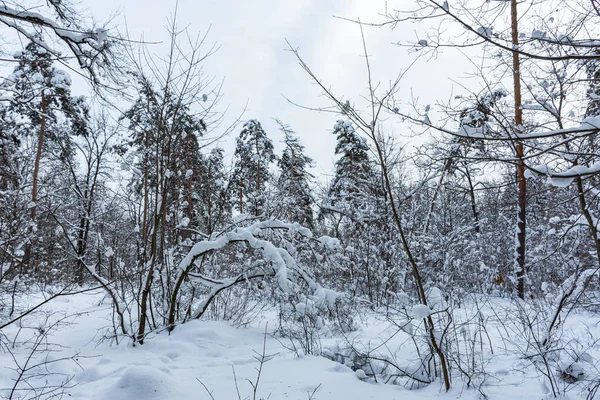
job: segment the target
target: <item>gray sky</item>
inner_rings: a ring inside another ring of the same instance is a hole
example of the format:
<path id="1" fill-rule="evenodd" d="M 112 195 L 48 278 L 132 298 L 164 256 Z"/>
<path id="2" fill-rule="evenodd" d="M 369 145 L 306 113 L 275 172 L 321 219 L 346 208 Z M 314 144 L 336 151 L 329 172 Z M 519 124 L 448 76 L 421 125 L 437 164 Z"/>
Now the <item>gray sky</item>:
<path id="1" fill-rule="evenodd" d="M 313 71 L 339 95 L 347 99 L 358 108 L 365 104 L 360 99 L 366 92 L 366 74 L 359 27 L 355 24 L 334 18 L 339 16 L 377 22 L 387 6 L 406 5 L 410 0 L 385 1 L 379 0 L 350 1 L 346 0 L 303 0 L 291 1 L 257 0 L 253 1 L 233 0 L 179 0 L 178 21 L 181 26 L 189 25 L 191 33 L 201 32 L 211 27 L 209 40 L 220 44 L 220 50 L 206 62 L 205 71 L 219 79 L 225 77 L 223 105 L 230 105 L 229 122 L 249 102 L 244 119 L 256 118 L 260 121 L 280 152 L 282 139 L 272 118 L 278 118 L 287 123 L 298 133 L 310 156 L 316 161 L 316 167 L 313 172 L 319 180 L 325 180 L 333 169 L 335 140 L 330 131 L 338 115 L 306 111 L 286 102 L 282 95 L 307 106 L 318 106 L 327 104 L 290 52 L 285 51 L 287 38 L 299 51 Z M 112 12 L 121 12 L 112 23 L 123 28 L 126 23 L 131 38 L 143 37 L 148 41 L 165 41 L 167 37 L 164 26 L 175 8 L 175 0 L 82 0 L 82 4 L 97 21 L 106 20 Z M 392 31 L 388 28 L 366 28 L 365 33 L 375 80 L 384 84 L 394 79 L 399 72 L 409 66 L 416 55 L 391 43 L 399 40 L 416 42 L 418 35 L 426 29 L 423 25 L 410 24 Z M 435 60 L 422 59 L 406 76 L 400 93 L 408 104 L 412 95 L 418 97 L 422 104 L 434 103 L 436 99 L 445 100 L 451 96 L 452 84 L 447 77 L 460 75 L 461 66 L 454 65 L 452 57 L 443 55 Z M 394 119 L 388 119 L 387 126 L 400 136 L 408 130 Z M 231 156 L 233 149 L 231 139 L 221 144 Z M 162 54 L 161 45 L 154 45 L 150 51 Z"/>

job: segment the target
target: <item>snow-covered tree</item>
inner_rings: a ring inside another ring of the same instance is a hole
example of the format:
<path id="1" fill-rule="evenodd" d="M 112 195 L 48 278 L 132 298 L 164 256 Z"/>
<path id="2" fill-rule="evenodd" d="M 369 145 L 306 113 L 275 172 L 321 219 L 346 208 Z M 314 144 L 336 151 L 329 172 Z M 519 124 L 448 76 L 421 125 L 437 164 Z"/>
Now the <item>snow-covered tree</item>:
<path id="1" fill-rule="evenodd" d="M 337 211 L 351 218 L 364 219 L 369 212 L 374 179 L 374 173 L 368 152 L 369 148 L 365 139 L 359 135 L 350 121 L 338 120 L 334 126 L 333 133 L 337 138 L 335 153 L 339 157 L 335 164 L 335 174 L 328 191 L 328 205 Z"/>
<path id="2" fill-rule="evenodd" d="M 271 139 L 267 135 L 259 121 L 252 119 L 243 124 L 243 128 L 236 140 L 235 162 L 230 183 L 231 196 L 235 199 L 234 204 L 236 204 L 239 212 L 258 216 L 262 214 L 265 202 L 264 193 L 267 185 L 271 179 L 270 164 L 276 160 Z"/>
<path id="3" fill-rule="evenodd" d="M 207 155 L 203 155 L 202 171 L 199 180 L 198 190 L 196 194 L 198 198 L 198 213 L 201 220 L 200 226 L 208 235 L 221 227 L 230 220 L 232 208 L 230 193 L 228 190 L 228 175 L 225 169 L 224 158 L 224 150 L 221 148 L 213 148 Z"/>
<path id="4" fill-rule="evenodd" d="M 313 177 L 307 170 L 312 165 L 312 159 L 304 154 L 304 147 L 301 143 L 296 133 L 283 123 L 279 122 L 281 131 L 284 135 L 284 140 L 285 148 L 278 162 L 279 172 L 279 177 L 277 182 L 276 195 L 273 206 L 273 212 L 281 219 L 291 222 L 295 222 L 312 229 L 314 228 L 313 215 L 313 208 L 314 200 L 310 184 Z"/>
<path id="5" fill-rule="evenodd" d="M 6 112 L 11 114 L 13 143 L 24 141 L 21 147 L 25 152 L 22 156 L 33 160 L 31 176 L 31 187 L 30 204 L 32 239 L 26 245 L 23 260 L 24 265 L 30 264 L 36 239 L 38 205 L 40 179 L 43 175 L 42 160 L 45 155 L 50 163 L 63 164 L 74 156 L 72 138 L 76 136 L 87 135 L 89 114 L 88 107 L 84 98 L 73 96 L 71 92 L 71 78 L 67 72 L 55 67 L 53 57 L 45 48 L 41 37 L 36 37 L 35 41 L 28 44 L 25 49 L 15 56 L 19 61 L 10 76 L 3 81 L 0 88 L 8 102 Z"/>
<path id="6" fill-rule="evenodd" d="M 399 272 L 397 260 L 399 253 L 394 241 L 394 232 L 390 229 L 389 208 L 381 184 L 380 176 L 369 156 L 369 148 L 365 140 L 356 132 L 353 124 L 348 121 L 338 120 L 334 126 L 333 134 L 338 137 L 335 152 L 339 157 L 335 164 L 335 173 L 325 198 L 321 205 L 321 218 L 325 221 L 326 229 L 333 235 L 339 238 L 345 250 L 339 261 L 342 270 L 338 272 L 345 288 L 358 296 L 366 296 L 374 303 L 385 302 L 386 292 L 397 290 Z"/>

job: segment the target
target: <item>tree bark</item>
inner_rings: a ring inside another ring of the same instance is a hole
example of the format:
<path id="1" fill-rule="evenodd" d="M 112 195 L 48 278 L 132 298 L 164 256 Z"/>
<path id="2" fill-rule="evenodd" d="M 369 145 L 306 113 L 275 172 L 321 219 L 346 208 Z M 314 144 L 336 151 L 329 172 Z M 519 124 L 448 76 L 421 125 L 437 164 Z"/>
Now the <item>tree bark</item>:
<path id="1" fill-rule="evenodd" d="M 30 265 L 32 256 L 36 241 L 35 239 L 36 233 L 33 228 L 36 224 L 37 216 L 37 203 L 38 181 L 39 171 L 45 134 L 46 116 L 46 101 L 44 92 L 42 89 L 41 96 L 41 119 L 37 147 L 36 157 L 34 163 L 34 169 L 33 173 L 31 209 L 31 219 L 32 227 L 30 231 L 31 239 L 30 237 L 30 242 L 25 249 L 23 261 L 23 264 L 27 269 Z"/>
<path id="2" fill-rule="evenodd" d="M 470 173 L 468 167 L 465 162 L 465 173 L 469 186 L 469 193 L 474 221 L 474 230 L 476 233 L 480 233 L 479 213 L 477 209 L 477 206 L 474 187 Z"/>
<path id="3" fill-rule="evenodd" d="M 517 286 L 517 291 L 518 295 L 521 299 L 525 299 L 525 289 L 526 267 L 525 263 L 526 247 L 526 190 L 525 167 L 523 162 L 524 150 L 522 141 L 517 140 L 515 146 L 516 157 L 520 160 L 517 169 L 518 201 L 517 230 L 516 266 Z M 523 118 L 521 92 L 520 71 L 520 63 L 518 49 L 519 45 L 518 30 L 517 0 L 511 0 L 511 22 L 512 44 L 514 50 L 512 55 L 513 61 L 514 108 L 515 110 L 515 133 L 522 133 L 523 125 Z"/>
<path id="4" fill-rule="evenodd" d="M 260 153 L 258 139 L 258 137 L 255 137 L 256 150 L 257 158 L 258 156 L 257 165 L 257 194 L 258 198 L 256 203 L 255 206 L 255 214 L 256 216 L 260 215 L 260 210 L 262 207 L 262 202 L 260 198 L 261 190 L 261 174 Z"/>
<path id="5" fill-rule="evenodd" d="M 417 262 L 412 253 L 410 245 L 405 234 L 401 216 L 398 208 L 396 204 L 387 165 L 381 145 L 374 131 L 371 131 L 371 138 L 375 145 L 376 151 L 384 179 L 385 187 L 389 197 L 393 220 L 400 236 L 401 242 L 406 254 L 414 276 L 420 303 L 426 306 L 428 305 L 424 284 Z M 438 356 L 440 362 L 446 391 L 449 391 L 451 386 L 450 377 L 450 373 L 447 360 L 444 351 L 435 335 L 435 327 L 433 319 L 430 315 L 424 319 L 426 330 L 428 331 L 430 343 L 434 351 Z"/>

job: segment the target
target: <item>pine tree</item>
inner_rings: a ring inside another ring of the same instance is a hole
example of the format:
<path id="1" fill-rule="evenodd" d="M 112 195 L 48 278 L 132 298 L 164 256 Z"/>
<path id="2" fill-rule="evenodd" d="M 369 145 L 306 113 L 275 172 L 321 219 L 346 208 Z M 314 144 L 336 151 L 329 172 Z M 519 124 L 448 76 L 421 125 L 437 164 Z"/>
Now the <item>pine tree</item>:
<path id="1" fill-rule="evenodd" d="M 199 203 L 200 217 L 202 221 L 201 225 L 206 233 L 209 234 L 213 232 L 225 223 L 231 218 L 231 212 L 232 208 L 230 194 L 228 190 L 228 177 L 225 170 L 224 159 L 224 150 L 221 148 L 213 148 L 203 159 L 203 169 L 197 194 Z"/>
<path id="2" fill-rule="evenodd" d="M 138 158 L 137 165 L 141 173 L 135 179 L 135 188 L 142 201 L 140 246 L 149 254 L 143 254 L 143 258 L 162 257 L 167 249 L 178 244 L 179 239 L 189 237 L 187 230 L 188 226 L 198 228 L 201 217 L 195 207 L 197 202 L 197 192 L 202 182 L 203 161 L 198 140 L 205 130 L 204 122 L 190 113 L 189 106 L 179 103 L 167 89 L 159 93 L 144 77 L 140 77 L 140 96 L 124 116 L 129 122 L 128 128 L 131 133 L 130 147 L 134 150 L 133 154 Z"/>
<path id="3" fill-rule="evenodd" d="M 587 79 L 588 77 L 586 95 L 588 102 L 585 114 L 586 117 L 600 115 L 600 61 L 596 60 L 591 60 L 586 63 L 586 67 Z"/>
<path id="4" fill-rule="evenodd" d="M 201 223 L 202 217 L 197 194 L 203 182 L 202 172 L 205 167 L 203 157 L 200 151 L 199 139 L 204 130 L 202 121 L 196 119 L 186 110 L 181 110 L 179 116 L 176 131 L 169 133 L 173 140 L 167 173 L 169 177 L 169 183 L 166 187 L 168 213 L 170 217 L 172 232 L 179 230 L 174 236 L 172 243 L 177 243 L 179 238 L 188 238 L 192 236 L 187 227 L 203 228 Z"/>
<path id="5" fill-rule="evenodd" d="M 174 284 L 172 279 L 175 266 L 174 260 L 186 250 L 180 244 L 191 244 L 187 239 L 192 237 L 192 231 L 197 231 L 200 218 L 195 208 L 196 196 L 203 166 L 198 140 L 206 128 L 204 121 L 191 111 L 192 103 L 187 103 L 180 93 L 174 93 L 172 87 L 159 87 L 142 74 L 138 79 L 141 88 L 140 96 L 132 107 L 125 113 L 124 118 L 128 119 L 132 139 L 130 143 L 139 168 L 139 174 L 134 174 L 132 181 L 137 199 L 141 203 L 139 213 L 136 217 L 139 227 L 138 246 L 139 250 L 138 261 L 145 275 L 140 303 L 141 312 L 138 328 L 138 339 L 142 342 L 148 318 L 153 319 L 148 307 L 153 286 L 153 277 L 155 273 L 166 278 L 161 282 L 159 299 L 155 299 L 165 308 L 171 299 L 168 294 Z"/>
<path id="6" fill-rule="evenodd" d="M 335 123 L 333 134 L 337 136 L 337 144 L 334 152 L 341 157 L 335 162 L 335 175 L 328 192 L 328 204 L 335 210 L 351 218 L 363 219 L 367 215 L 373 189 L 373 183 L 376 179 L 368 153 L 369 149 L 365 139 L 359 136 L 350 122 L 339 120 Z"/>
<path id="7" fill-rule="evenodd" d="M 44 135 L 50 141 L 61 140 L 60 132 L 57 132 L 57 127 L 64 119 L 68 121 L 69 133 L 75 135 L 87 134 L 87 121 L 89 112 L 84 98 L 71 95 L 71 79 L 68 73 L 54 66 L 52 55 L 35 43 L 31 42 L 19 53 L 14 57 L 19 61 L 13 72 L 3 84 L 3 89 L 12 94 L 9 107 L 10 111 L 18 114 L 23 118 L 20 124 L 18 133 L 23 136 L 28 136 L 32 132 L 37 132 L 42 124 L 46 124 Z"/>
<path id="8" fill-rule="evenodd" d="M 0 253 L 0 267 L 4 271 L 9 271 L 14 267 L 18 265 L 15 261 L 19 259 L 20 248 L 23 243 L 27 242 L 29 222 L 27 205 L 30 201 L 30 197 L 25 197 L 22 189 L 24 185 L 22 174 L 22 156 L 20 150 L 21 141 L 15 131 L 15 114 L 8 112 L 8 107 L 0 102 L 0 242 L 3 243 Z"/>
<path id="9" fill-rule="evenodd" d="M 18 157 L 21 141 L 15 130 L 15 125 L 14 114 L 10 113 L 7 107 L 0 103 L 0 192 L 17 189 L 19 184 L 18 161 Z"/>
<path id="10" fill-rule="evenodd" d="M 236 149 L 234 155 L 236 159 L 230 184 L 230 192 L 233 198 L 236 198 L 237 207 L 240 213 L 245 213 L 257 216 L 263 214 L 265 201 L 264 194 L 265 189 L 271 178 L 270 165 L 275 159 L 272 141 L 268 138 L 259 121 L 253 119 L 246 122 L 236 141 Z"/>
<path id="11" fill-rule="evenodd" d="M 389 208 L 382 186 L 380 177 L 369 156 L 369 149 L 365 140 L 357 134 L 352 123 L 340 120 L 335 123 L 333 133 L 338 137 L 335 152 L 339 157 L 335 164 L 335 174 L 322 207 L 321 218 L 328 220 L 327 226 L 332 230 L 332 234 L 339 238 L 345 249 L 344 256 L 337 262 L 342 268 L 341 274 L 336 283 L 343 285 L 341 289 L 348 290 L 354 295 L 367 297 L 374 304 L 382 304 L 385 300 L 388 292 L 397 290 L 398 282 L 397 258 L 399 254 L 395 246 L 394 230 L 390 228 Z"/>
<path id="12" fill-rule="evenodd" d="M 280 173 L 277 185 L 276 207 L 274 207 L 279 213 L 278 217 L 291 222 L 296 222 L 311 229 L 314 229 L 313 212 L 312 206 L 314 202 L 312 191 L 310 187 L 310 180 L 314 177 L 306 170 L 312 164 L 312 159 L 304 154 L 304 147 L 300 142 L 295 132 L 286 125 L 278 121 L 280 128 L 284 135 L 284 140 L 285 148 L 281 157 L 278 162 Z"/>
<path id="13" fill-rule="evenodd" d="M 62 164 L 74 156 L 72 136 L 87 135 L 89 112 L 84 98 L 71 95 L 71 78 L 66 72 L 53 66 L 53 56 L 39 44 L 44 39 L 37 37 L 38 42 L 30 42 L 15 58 L 19 61 L 13 72 L 2 84 L 2 89 L 8 93 L 10 101 L 6 111 L 12 115 L 11 120 L 14 121 L 12 136 L 13 141 L 16 145 L 23 139 L 31 137 L 33 132 L 37 133 L 36 151 L 33 157 L 33 170 L 31 178 L 31 200 L 29 205 L 31 217 L 31 238 L 25 247 L 22 263 L 26 267 L 32 264 L 33 249 L 37 237 L 43 236 L 35 233 L 37 229 L 39 188 L 40 179 L 42 175 L 41 162 L 44 154 L 48 154 L 53 161 Z"/>

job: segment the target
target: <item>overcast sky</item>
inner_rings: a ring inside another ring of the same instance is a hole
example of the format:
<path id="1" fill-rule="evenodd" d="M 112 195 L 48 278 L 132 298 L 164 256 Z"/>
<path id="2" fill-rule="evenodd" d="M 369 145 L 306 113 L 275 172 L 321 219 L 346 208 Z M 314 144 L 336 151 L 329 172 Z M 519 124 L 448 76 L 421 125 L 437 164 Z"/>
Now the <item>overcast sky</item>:
<path id="1" fill-rule="evenodd" d="M 316 161 L 316 167 L 312 172 L 321 180 L 326 180 L 333 168 L 335 139 L 331 132 L 338 115 L 306 111 L 288 103 L 283 96 L 308 106 L 318 106 L 327 104 L 290 52 L 286 51 L 286 39 L 299 48 L 301 54 L 317 75 L 337 93 L 358 107 L 362 104 L 360 97 L 366 93 L 366 76 L 359 29 L 357 25 L 334 17 L 360 18 L 364 21 L 379 21 L 385 8 L 400 4 L 406 5 L 410 0 L 389 1 L 373 0 L 352 1 L 344 0 L 298 0 L 294 1 L 256 0 L 179 0 L 178 21 L 181 26 L 188 25 L 191 32 L 202 32 L 211 27 L 209 39 L 220 45 L 220 50 L 205 63 L 206 73 L 225 79 L 223 105 L 230 104 L 229 121 L 248 103 L 248 109 L 243 119 L 259 119 L 274 142 L 277 152 L 281 151 L 281 136 L 273 119 L 278 118 L 287 123 L 298 133 L 310 156 Z M 97 21 L 106 20 L 112 12 L 119 12 L 113 23 L 123 29 L 126 23 L 131 38 L 143 37 L 148 41 L 166 41 L 165 25 L 176 4 L 174 0 L 82 0 L 82 4 Z M 385 84 L 410 65 L 416 54 L 391 44 L 399 39 L 417 42 L 419 33 L 426 27 L 414 23 L 394 30 L 387 28 L 366 28 L 365 33 L 375 79 Z M 408 104 L 412 93 L 424 104 L 446 99 L 451 96 L 452 84 L 448 78 L 460 75 L 461 67 L 454 62 L 455 55 L 442 56 L 435 60 L 422 59 L 405 77 L 401 92 Z M 391 118 L 386 124 L 398 135 L 406 134 L 406 128 Z M 231 140 L 222 144 L 230 157 L 233 150 Z M 154 45 L 151 51 L 161 54 L 161 45 Z"/>

